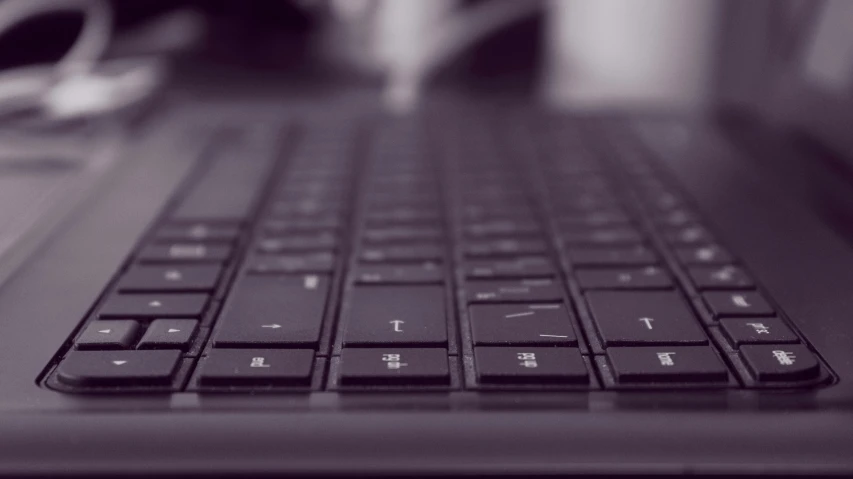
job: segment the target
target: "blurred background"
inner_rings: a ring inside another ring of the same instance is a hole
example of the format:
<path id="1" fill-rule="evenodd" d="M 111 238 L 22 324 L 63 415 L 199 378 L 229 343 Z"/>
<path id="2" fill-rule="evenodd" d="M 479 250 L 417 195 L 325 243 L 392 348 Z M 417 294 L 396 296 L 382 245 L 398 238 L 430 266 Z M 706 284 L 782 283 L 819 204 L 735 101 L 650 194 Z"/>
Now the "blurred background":
<path id="1" fill-rule="evenodd" d="M 700 108 L 723 102 L 760 103 L 785 71 L 804 72 L 824 88 L 850 92 L 853 51 L 853 2 L 846 0 L 452 0 L 3 0 L 0 4 L 0 20 L 9 19 L 15 3 L 31 5 L 28 15 L 0 24 L 0 64 L 5 72 L 17 67 L 58 62 L 69 50 L 87 23 L 78 10 L 101 2 L 109 11 L 110 32 L 103 48 L 92 56 L 105 64 L 112 59 L 167 59 L 159 68 L 156 81 L 185 82 L 196 88 L 214 88 L 238 77 L 264 78 L 275 83 L 290 82 L 316 85 L 319 77 L 331 84 L 382 84 L 390 96 L 408 98 L 430 88 L 447 87 L 530 95 L 554 105 L 581 108 L 617 107 Z"/>

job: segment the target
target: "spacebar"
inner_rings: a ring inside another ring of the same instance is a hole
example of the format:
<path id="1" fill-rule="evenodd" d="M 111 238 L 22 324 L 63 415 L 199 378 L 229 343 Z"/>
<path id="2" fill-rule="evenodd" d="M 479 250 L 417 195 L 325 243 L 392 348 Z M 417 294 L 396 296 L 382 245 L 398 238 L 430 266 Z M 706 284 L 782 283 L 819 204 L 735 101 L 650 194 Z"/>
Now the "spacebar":
<path id="1" fill-rule="evenodd" d="M 271 167 L 274 156 L 265 148 L 261 148 L 236 135 L 225 135 L 222 141 L 217 141 L 214 148 L 209 148 L 207 154 L 214 155 L 201 177 L 179 204 L 172 215 L 172 220 L 215 221 L 243 221 L 248 217 Z"/>

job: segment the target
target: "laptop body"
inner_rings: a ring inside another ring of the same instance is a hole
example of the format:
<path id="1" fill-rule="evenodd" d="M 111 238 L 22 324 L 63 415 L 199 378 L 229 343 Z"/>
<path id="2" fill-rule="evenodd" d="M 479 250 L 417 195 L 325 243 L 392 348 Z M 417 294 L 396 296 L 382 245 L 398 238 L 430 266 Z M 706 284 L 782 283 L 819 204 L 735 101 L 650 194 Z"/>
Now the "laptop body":
<path id="1" fill-rule="evenodd" d="M 0 470 L 5 473 L 381 474 L 758 473 L 849 474 L 853 468 L 851 302 L 853 261 L 845 219 L 851 197 L 843 141 L 798 113 L 779 117 L 753 107 L 750 114 L 697 117 L 634 113 L 583 115 L 541 110 L 525 101 L 484 101 L 451 93 L 429 97 L 421 110 L 405 118 L 384 114 L 374 91 L 330 95 L 267 95 L 255 91 L 235 100 L 182 98 L 136 127 L 116 164 L 59 225 L 26 238 L 32 250 L 0 288 Z M 828 94 L 798 74 L 799 101 Z M 817 140 L 792 144 L 789 124 Z M 833 111 L 849 112 L 850 98 L 834 95 Z"/>

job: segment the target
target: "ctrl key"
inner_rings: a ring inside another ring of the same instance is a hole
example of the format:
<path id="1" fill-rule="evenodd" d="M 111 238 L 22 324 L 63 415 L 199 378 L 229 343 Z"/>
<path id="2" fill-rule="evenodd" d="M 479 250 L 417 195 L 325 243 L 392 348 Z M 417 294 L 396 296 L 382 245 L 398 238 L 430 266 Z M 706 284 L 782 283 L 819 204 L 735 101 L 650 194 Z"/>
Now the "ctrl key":
<path id="1" fill-rule="evenodd" d="M 106 387 L 170 385 L 180 362 L 181 351 L 71 351 L 59 365 L 56 371 L 56 376 L 59 382 L 76 387 Z"/>
<path id="2" fill-rule="evenodd" d="M 578 349 L 574 348 L 542 347 L 520 347 L 516 348 L 500 347 L 477 347 L 475 351 L 475 362 L 478 380 L 482 384 L 551 384 L 556 383 L 587 384 L 589 380 L 588 371 Z"/>
<path id="3" fill-rule="evenodd" d="M 429 385 L 448 385 L 450 381 L 447 350 L 442 348 L 391 348 L 357 349 L 350 348 L 342 351 L 340 359 L 340 381 L 342 385 L 406 386 Z"/>

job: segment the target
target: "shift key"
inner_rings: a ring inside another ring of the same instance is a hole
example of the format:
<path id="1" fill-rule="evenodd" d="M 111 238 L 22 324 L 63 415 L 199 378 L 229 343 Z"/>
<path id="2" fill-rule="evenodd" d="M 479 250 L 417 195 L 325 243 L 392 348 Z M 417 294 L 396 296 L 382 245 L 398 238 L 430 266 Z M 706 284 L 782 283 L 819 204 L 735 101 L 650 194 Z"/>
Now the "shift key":
<path id="1" fill-rule="evenodd" d="M 351 290 L 350 295 L 346 302 L 344 343 L 348 346 L 408 345 L 419 346 L 445 346 L 447 342 L 447 325 L 445 307 L 444 288 L 439 286 L 358 286 Z"/>

